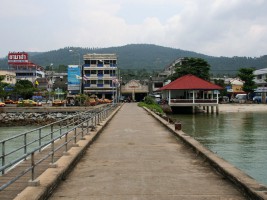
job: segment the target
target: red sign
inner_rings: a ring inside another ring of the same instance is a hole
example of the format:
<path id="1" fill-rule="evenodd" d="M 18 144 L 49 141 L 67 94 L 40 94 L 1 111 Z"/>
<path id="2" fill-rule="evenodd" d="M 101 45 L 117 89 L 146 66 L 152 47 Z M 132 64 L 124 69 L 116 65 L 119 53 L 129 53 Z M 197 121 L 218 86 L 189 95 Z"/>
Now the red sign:
<path id="1" fill-rule="evenodd" d="M 12 52 L 8 54 L 8 64 L 13 64 L 20 63 L 20 64 L 24 63 L 28 63 L 28 53 L 24 52 Z"/>

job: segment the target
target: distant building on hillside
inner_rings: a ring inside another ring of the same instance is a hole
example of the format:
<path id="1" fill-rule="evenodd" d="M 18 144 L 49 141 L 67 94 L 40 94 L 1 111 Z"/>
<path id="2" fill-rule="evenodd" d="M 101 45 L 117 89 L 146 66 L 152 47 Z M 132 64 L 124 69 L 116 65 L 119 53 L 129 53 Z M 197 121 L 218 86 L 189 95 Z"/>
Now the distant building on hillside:
<path id="1" fill-rule="evenodd" d="M 162 72 L 159 72 L 157 77 L 150 77 L 149 82 L 149 92 L 150 94 L 155 93 L 157 93 L 158 89 L 169 83 L 171 81 L 166 81 L 167 77 L 168 77 L 174 74 L 176 69 L 183 64 L 184 58 L 178 58 L 175 60 L 170 64 L 166 66 Z"/>
<path id="2" fill-rule="evenodd" d="M 158 74 L 158 77 L 165 78 L 174 74 L 177 67 L 182 65 L 184 60 L 184 58 L 179 58 L 175 60 L 170 64 L 165 67 L 163 71 Z"/>

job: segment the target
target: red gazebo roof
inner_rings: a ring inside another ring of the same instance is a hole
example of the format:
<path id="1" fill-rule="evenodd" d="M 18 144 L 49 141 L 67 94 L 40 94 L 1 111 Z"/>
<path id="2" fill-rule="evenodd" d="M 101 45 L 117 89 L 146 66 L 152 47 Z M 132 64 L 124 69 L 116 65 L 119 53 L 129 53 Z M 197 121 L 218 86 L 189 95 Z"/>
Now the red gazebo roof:
<path id="1" fill-rule="evenodd" d="M 190 74 L 183 76 L 164 86 L 159 89 L 160 90 L 220 90 L 224 88 L 207 81 L 195 76 L 191 74 Z"/>

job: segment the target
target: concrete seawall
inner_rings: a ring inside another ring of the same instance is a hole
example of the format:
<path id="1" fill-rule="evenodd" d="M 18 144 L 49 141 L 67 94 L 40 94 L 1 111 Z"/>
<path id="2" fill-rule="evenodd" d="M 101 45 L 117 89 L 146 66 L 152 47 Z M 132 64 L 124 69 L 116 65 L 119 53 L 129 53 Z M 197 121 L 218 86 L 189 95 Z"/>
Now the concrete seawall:
<path id="1" fill-rule="evenodd" d="M 260 199 L 267 200 L 267 187 L 261 184 L 251 177 L 242 171 L 232 165 L 223 159 L 219 157 L 193 138 L 185 133 L 181 130 L 175 130 L 175 125 L 169 123 L 156 114 L 149 110 L 145 108 L 145 110 L 149 113 L 166 127 L 176 136 L 180 139 L 194 151 L 198 155 L 202 157 L 207 160 L 210 164 L 216 170 L 226 178 L 235 184 L 248 198 L 253 199 Z"/>

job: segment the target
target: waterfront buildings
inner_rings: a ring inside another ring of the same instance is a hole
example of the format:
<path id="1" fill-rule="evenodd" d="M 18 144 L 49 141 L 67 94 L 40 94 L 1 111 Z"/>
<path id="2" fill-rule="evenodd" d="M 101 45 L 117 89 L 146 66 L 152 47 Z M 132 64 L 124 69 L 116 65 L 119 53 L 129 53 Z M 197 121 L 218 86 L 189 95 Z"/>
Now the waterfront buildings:
<path id="1" fill-rule="evenodd" d="M 177 111 L 181 111 L 181 106 L 185 110 L 194 111 L 195 113 L 196 107 L 203 106 L 207 107 L 207 111 L 210 106 L 213 113 L 213 107 L 216 107 L 216 112 L 218 112 L 219 94 L 219 90 L 224 89 L 219 86 L 212 83 L 190 74 L 187 75 L 183 76 L 164 86 L 159 90 L 162 91 L 162 98 L 165 99 L 168 104 L 172 109 L 174 113 Z"/>
<path id="2" fill-rule="evenodd" d="M 81 88 L 83 93 L 90 95 L 94 94 L 101 98 L 106 98 L 111 99 L 116 98 L 115 95 L 118 94 L 119 80 L 117 62 L 117 54 L 87 54 L 83 56 L 84 61 L 84 65 L 82 67 L 82 74 L 81 72 L 82 81 Z"/>
<path id="3" fill-rule="evenodd" d="M 35 82 L 37 78 L 43 78 L 45 77 L 44 68 L 30 61 L 29 62 L 29 57 L 28 53 L 24 52 L 10 52 L 8 55 L 8 62 L 9 68 L 15 71 L 17 80 L 28 80 L 32 82 L 33 83 Z"/>
<path id="4" fill-rule="evenodd" d="M 264 69 L 255 70 L 254 72 L 254 76 L 255 74 L 254 80 L 257 86 L 258 86 L 256 90 L 255 91 L 256 96 L 258 96 L 261 100 L 261 102 L 266 102 L 267 104 L 267 96 L 266 98 L 267 94 L 267 68 L 262 68 Z"/>
<path id="5" fill-rule="evenodd" d="M 4 82 L 11 85 L 15 85 L 16 81 L 16 75 L 15 71 L 7 70 L 0 70 L 0 76 L 4 76 L 4 78 L 3 82 Z"/>
<path id="6" fill-rule="evenodd" d="M 173 61 L 173 62 L 166 66 L 162 72 L 158 73 L 158 76 L 156 77 L 150 77 L 149 82 L 149 92 L 150 94 L 155 93 L 162 87 L 167 84 L 170 83 L 170 80 L 166 81 L 167 77 L 168 77 L 174 74 L 176 69 L 183 64 L 184 58 L 178 58 Z"/>

